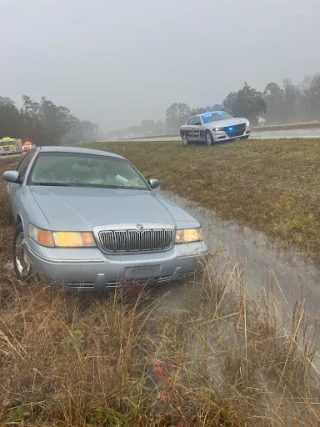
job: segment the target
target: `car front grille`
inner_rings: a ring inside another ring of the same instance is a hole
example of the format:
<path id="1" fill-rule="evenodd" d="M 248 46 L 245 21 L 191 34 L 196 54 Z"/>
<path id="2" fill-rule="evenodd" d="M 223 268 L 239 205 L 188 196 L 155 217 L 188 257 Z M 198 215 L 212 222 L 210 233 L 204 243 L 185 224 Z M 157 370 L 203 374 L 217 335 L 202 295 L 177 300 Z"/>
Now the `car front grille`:
<path id="1" fill-rule="evenodd" d="M 242 124 L 241 124 L 225 127 L 223 130 L 226 132 L 229 137 L 233 137 L 242 136 L 244 133 L 246 128 L 246 124 L 244 123 Z M 229 129 L 232 127 L 232 130 Z"/>
<path id="2" fill-rule="evenodd" d="M 174 229 L 148 229 L 141 232 L 133 229 L 134 230 L 104 230 L 99 232 L 98 235 L 99 241 L 101 246 L 104 251 L 116 253 L 162 251 L 167 250 L 172 247 L 174 240 Z"/>

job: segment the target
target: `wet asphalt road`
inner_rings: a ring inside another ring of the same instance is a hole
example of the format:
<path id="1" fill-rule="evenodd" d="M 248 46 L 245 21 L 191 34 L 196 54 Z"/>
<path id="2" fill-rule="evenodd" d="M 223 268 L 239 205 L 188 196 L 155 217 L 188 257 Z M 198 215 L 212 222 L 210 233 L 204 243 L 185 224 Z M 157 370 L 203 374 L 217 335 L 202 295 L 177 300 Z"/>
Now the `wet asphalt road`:
<path id="1" fill-rule="evenodd" d="M 309 129 L 300 129 L 284 130 L 268 131 L 264 131 L 256 132 L 252 131 L 250 138 L 253 139 L 273 139 L 290 138 L 288 139 L 295 138 L 320 138 L 320 128 L 311 128 Z M 140 138 L 127 140 L 125 141 L 138 141 L 144 142 L 153 141 L 179 141 L 181 140 L 180 136 L 173 136 L 171 137 L 161 137 L 138 139 Z M 126 140 L 122 140 L 120 141 L 124 141 Z"/>

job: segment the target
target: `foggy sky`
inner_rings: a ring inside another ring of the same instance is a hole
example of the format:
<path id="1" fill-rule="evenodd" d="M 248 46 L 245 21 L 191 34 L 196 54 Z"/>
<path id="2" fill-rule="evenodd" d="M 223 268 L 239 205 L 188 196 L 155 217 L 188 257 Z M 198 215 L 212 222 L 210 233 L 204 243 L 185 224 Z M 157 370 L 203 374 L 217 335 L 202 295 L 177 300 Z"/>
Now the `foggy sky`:
<path id="1" fill-rule="evenodd" d="M 68 107 L 75 116 L 100 123 L 107 130 L 138 124 L 145 119 L 164 120 L 166 108 L 173 102 L 186 102 L 192 107 L 211 105 L 221 102 L 230 90 L 239 90 L 244 82 L 262 91 L 269 81 L 281 82 L 282 78 L 290 77 L 296 84 L 306 76 L 320 72 L 320 0 L 314 0 L 69 0 L 0 0 L 1 33 L 0 40 L 0 96 L 9 96 L 20 105 L 21 95 L 26 94 L 38 101 L 43 95 L 57 104 Z"/>

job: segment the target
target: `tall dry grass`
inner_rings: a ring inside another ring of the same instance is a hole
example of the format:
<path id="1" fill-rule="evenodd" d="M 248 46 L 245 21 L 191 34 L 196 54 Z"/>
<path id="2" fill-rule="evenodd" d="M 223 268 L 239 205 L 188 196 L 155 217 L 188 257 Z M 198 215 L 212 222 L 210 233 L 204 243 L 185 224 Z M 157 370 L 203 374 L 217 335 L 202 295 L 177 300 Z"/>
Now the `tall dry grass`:
<path id="1" fill-rule="evenodd" d="M 130 290 L 98 295 L 61 293 L 42 282 L 20 287 L 9 270 L 4 270 L 1 277 L 0 356 L 0 425 L 12 425 L 124 426 L 244 426 L 318 426 L 320 421 L 319 394 L 319 375 L 314 363 L 316 348 L 313 325 L 306 318 L 303 303 L 297 303 L 293 310 L 290 324 L 279 311 L 279 303 L 265 293 L 260 300 L 253 300 L 247 293 L 244 285 L 235 274 L 228 283 L 220 283 L 216 277 L 204 277 L 185 293 L 183 309 L 167 311 L 164 297 L 154 297 L 151 289 L 132 296 Z M 184 284 L 172 284 L 181 287 L 181 296 L 184 292 Z"/>

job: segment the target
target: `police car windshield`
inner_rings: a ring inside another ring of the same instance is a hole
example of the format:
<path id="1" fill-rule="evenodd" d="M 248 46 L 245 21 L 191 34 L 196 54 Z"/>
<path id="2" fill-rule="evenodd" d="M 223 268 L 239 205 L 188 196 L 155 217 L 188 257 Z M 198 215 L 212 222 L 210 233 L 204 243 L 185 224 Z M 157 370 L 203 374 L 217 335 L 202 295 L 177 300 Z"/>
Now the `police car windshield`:
<path id="1" fill-rule="evenodd" d="M 233 118 L 230 114 L 223 111 L 218 111 L 216 112 L 206 113 L 201 116 L 203 121 L 203 123 L 208 123 L 217 121 L 222 120 Z"/>

